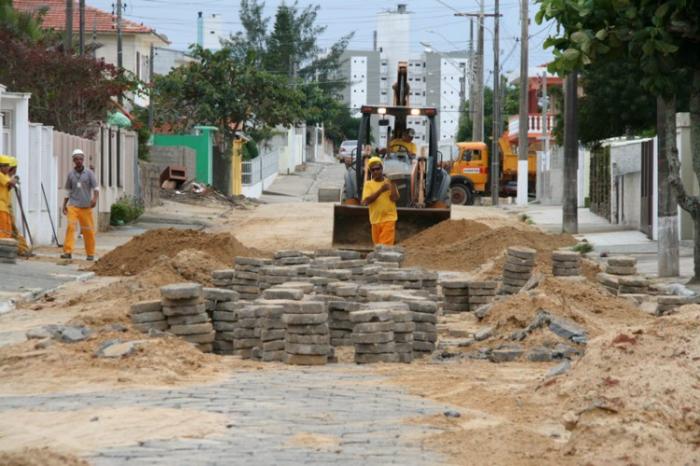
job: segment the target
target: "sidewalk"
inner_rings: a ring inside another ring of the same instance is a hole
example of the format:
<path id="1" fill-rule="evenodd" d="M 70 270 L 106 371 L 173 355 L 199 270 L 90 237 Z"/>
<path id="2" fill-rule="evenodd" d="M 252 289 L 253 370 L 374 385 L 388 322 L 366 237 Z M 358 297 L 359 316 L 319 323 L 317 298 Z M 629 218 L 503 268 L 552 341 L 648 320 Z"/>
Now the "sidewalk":
<path id="1" fill-rule="evenodd" d="M 35 299 L 67 283 L 92 277 L 94 273 L 84 270 L 92 264 L 85 261 L 84 245 L 82 237 L 77 237 L 72 261 L 57 260 L 62 252 L 60 248 L 53 246 L 43 246 L 35 248 L 36 257 L 31 260 L 18 258 L 17 264 L 0 266 L 0 314 L 11 311 L 17 302 Z M 165 200 L 162 205 L 150 209 L 134 224 L 121 227 L 114 227 L 108 232 L 98 233 L 96 242 L 97 258 L 102 256 L 148 230 L 162 228 L 201 229 L 214 224 L 217 217 L 225 214 L 230 208 L 219 206 L 205 206 L 185 204 Z"/>
<path id="2" fill-rule="evenodd" d="M 304 170 L 288 175 L 279 175 L 268 189 L 264 191 L 260 201 L 267 203 L 315 202 L 318 198 L 318 187 L 333 187 L 342 189 L 346 169 L 344 165 L 336 162 L 307 162 Z"/>
<path id="3" fill-rule="evenodd" d="M 593 213 L 587 208 L 578 208 L 579 233 L 574 237 L 589 242 L 594 248 L 594 254 L 606 253 L 610 255 L 628 255 L 636 257 L 638 261 L 637 272 L 651 276 L 657 276 L 657 256 L 658 246 L 657 241 L 652 240 L 639 230 L 634 230 L 621 225 L 611 224 L 605 219 Z M 527 214 L 536 225 L 551 233 L 562 233 L 562 206 L 546 206 L 535 204 L 531 204 L 525 207 L 512 205 L 504 206 L 503 209 L 510 212 Z M 686 245 L 681 245 L 679 253 L 680 257 L 680 280 L 684 281 L 693 277 L 693 248 Z"/>

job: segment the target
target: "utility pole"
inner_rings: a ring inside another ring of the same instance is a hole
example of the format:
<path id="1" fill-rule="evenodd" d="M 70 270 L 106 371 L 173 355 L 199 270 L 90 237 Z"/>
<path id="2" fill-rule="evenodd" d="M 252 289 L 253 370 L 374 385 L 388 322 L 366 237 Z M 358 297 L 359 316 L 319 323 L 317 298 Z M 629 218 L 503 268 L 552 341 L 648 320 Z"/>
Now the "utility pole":
<path id="1" fill-rule="evenodd" d="M 117 48 L 117 64 L 118 72 L 122 73 L 123 67 L 122 44 L 122 29 L 121 25 L 122 17 L 122 0 L 117 0 L 116 13 Z M 120 93 L 118 100 L 120 104 L 123 104 L 123 95 Z"/>
<path id="2" fill-rule="evenodd" d="M 97 42 L 96 20 L 96 14 L 95 16 L 94 14 L 93 19 L 92 44 L 93 46 L 92 54 L 93 58 L 96 58 Z"/>
<path id="3" fill-rule="evenodd" d="M 547 88 L 547 71 L 545 70 L 542 75 L 542 95 L 540 103 L 542 108 L 542 120 L 541 125 L 543 136 L 543 143 L 544 147 L 543 156 L 543 164 L 542 171 L 549 169 L 549 142 L 550 144 L 549 135 L 549 100 Z"/>
<path id="4" fill-rule="evenodd" d="M 564 114 L 564 153 L 563 174 L 564 178 L 563 197 L 563 233 L 578 234 L 578 223 L 577 210 L 578 206 L 577 197 L 578 192 L 577 185 L 578 155 L 577 118 L 577 71 L 572 71 L 565 79 Z"/>
<path id="5" fill-rule="evenodd" d="M 465 17 L 478 17 L 477 43 L 476 60 L 474 60 L 474 72 L 475 76 L 473 82 L 474 86 L 470 82 L 470 101 L 473 100 L 474 104 L 470 106 L 473 113 L 472 118 L 472 139 L 475 141 L 484 141 L 484 135 L 484 72 L 483 60 L 484 56 L 484 18 L 496 16 L 492 13 L 488 14 L 484 12 L 484 1 L 480 0 L 480 11 L 477 13 L 455 13 L 454 16 Z M 474 89 L 474 94 L 472 94 L 472 86 Z"/>
<path id="6" fill-rule="evenodd" d="M 148 121 L 149 131 L 153 134 L 154 122 L 154 97 L 153 93 L 154 87 L 154 66 L 155 48 L 152 42 L 150 45 L 149 58 L 149 82 L 150 84 L 148 116 Z"/>
<path id="7" fill-rule="evenodd" d="M 500 9 L 499 0 L 495 0 L 494 21 L 494 33 L 493 50 L 494 56 L 493 79 L 493 107 L 492 130 L 491 171 L 490 177 L 491 183 L 491 198 L 493 206 L 497 206 L 499 202 L 500 173 L 498 145 L 498 139 L 500 136 L 500 124 L 501 120 L 500 105 L 500 65 L 499 61 L 500 57 L 499 38 L 499 19 Z"/>
<path id="8" fill-rule="evenodd" d="M 528 154 L 529 150 L 528 135 L 529 124 L 528 111 L 528 28 L 529 24 L 528 5 L 528 0 L 521 0 L 521 50 L 520 73 L 519 106 L 518 160 L 517 181 L 517 192 L 516 203 L 519 205 L 526 205 L 528 201 Z"/>
<path id="9" fill-rule="evenodd" d="M 82 56 L 84 52 L 84 47 L 85 43 L 84 39 L 85 27 L 85 0 L 79 0 L 79 54 Z"/>
<path id="10" fill-rule="evenodd" d="M 73 11 L 73 0 L 66 0 L 66 11 L 65 26 L 64 47 L 64 51 L 66 54 L 70 54 L 72 47 Z"/>
<path id="11" fill-rule="evenodd" d="M 469 52 L 468 56 L 469 62 L 468 77 L 469 93 L 469 118 L 473 123 L 475 108 L 474 104 L 475 92 L 475 80 L 474 57 L 474 39 L 473 35 L 474 23 L 473 18 L 469 18 L 470 27 Z"/>

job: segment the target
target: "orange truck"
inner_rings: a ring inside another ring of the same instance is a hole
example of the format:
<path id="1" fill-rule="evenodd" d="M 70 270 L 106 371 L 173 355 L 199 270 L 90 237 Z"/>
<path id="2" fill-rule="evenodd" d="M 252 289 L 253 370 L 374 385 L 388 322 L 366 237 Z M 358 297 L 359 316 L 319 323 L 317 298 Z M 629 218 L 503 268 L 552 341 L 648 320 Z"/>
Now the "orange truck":
<path id="1" fill-rule="evenodd" d="M 489 173 L 489 152 L 486 143 L 478 141 L 457 143 L 458 153 L 458 158 L 450 162 L 449 172 L 451 179 L 451 204 L 456 205 L 473 205 L 476 196 L 482 196 L 490 190 Z M 513 152 L 505 134 L 499 139 L 500 159 L 500 178 L 499 183 L 501 191 L 508 181 L 517 180 L 518 155 Z M 536 175 L 536 153 L 530 149 L 528 159 L 528 185 L 529 191 L 534 191 Z"/>

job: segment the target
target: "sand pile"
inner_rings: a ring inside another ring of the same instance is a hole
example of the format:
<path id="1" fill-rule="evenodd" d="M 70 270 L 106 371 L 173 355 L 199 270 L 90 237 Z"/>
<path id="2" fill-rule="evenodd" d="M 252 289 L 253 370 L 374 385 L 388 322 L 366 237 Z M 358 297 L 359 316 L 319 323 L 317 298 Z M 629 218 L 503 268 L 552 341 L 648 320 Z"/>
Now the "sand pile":
<path id="1" fill-rule="evenodd" d="M 94 265 L 91 270 L 100 275 L 134 275 L 151 267 L 163 256 L 170 258 L 174 257 L 183 250 L 190 249 L 204 252 L 217 260 L 220 266 L 231 267 L 235 256 L 261 256 L 260 252 L 246 247 L 233 236 L 227 233 L 220 233 L 214 234 L 193 230 L 169 229 L 150 230 L 141 235 L 135 237 L 125 244 L 118 247 L 98 260 Z"/>
<path id="2" fill-rule="evenodd" d="M 9 452 L 0 452 L 0 464 L 7 466 L 89 466 L 88 462 L 77 457 L 71 454 L 66 454 L 54 451 L 47 448 L 26 448 L 22 450 Z"/>
<path id="3" fill-rule="evenodd" d="M 473 271 L 499 258 L 509 246 L 526 246 L 538 250 L 538 266 L 543 268 L 548 264 L 551 272 L 551 260 L 549 256 L 552 250 L 576 244 L 576 240 L 571 235 L 565 234 L 553 235 L 525 225 L 516 227 L 504 226 L 493 228 L 484 223 L 468 220 L 447 220 L 436 225 L 401 243 L 406 249 L 406 266 L 419 266 L 434 270 Z"/>
<path id="4" fill-rule="evenodd" d="M 576 281 L 552 277 L 547 277 L 536 289 L 529 292 L 522 292 L 502 300 L 495 301 L 482 323 L 496 327 L 497 332 L 505 337 L 514 331 L 527 327 L 541 310 L 546 311 L 553 315 L 569 319 L 586 329 L 589 337 L 598 335 L 606 331 L 613 325 L 623 325 L 630 322 L 643 322 L 653 319 L 641 311 L 628 300 L 610 295 L 599 285 L 585 281 Z"/>
<path id="5" fill-rule="evenodd" d="M 700 441 L 700 331 L 700 306 L 685 306 L 679 314 L 653 320 L 641 325 L 632 325 L 611 330 L 590 342 L 585 355 L 577 361 L 570 372 L 553 383 L 546 383 L 539 389 L 552 398 L 551 404 L 563 405 L 565 413 L 561 421 L 572 433 L 564 448 L 564 454 L 574 456 L 580 464 L 697 464 Z"/>

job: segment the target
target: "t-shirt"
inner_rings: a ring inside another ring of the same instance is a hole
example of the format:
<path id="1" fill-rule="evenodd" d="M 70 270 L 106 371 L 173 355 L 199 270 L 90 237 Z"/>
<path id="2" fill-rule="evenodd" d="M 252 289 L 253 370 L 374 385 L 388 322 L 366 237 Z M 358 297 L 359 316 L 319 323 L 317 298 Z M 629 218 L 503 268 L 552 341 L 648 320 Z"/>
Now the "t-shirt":
<path id="1" fill-rule="evenodd" d="M 92 195 L 92 191 L 99 189 L 94 173 L 89 168 L 84 168 L 80 173 L 74 169 L 69 173 L 65 184 L 65 188 L 68 192 L 69 199 L 68 204 L 69 205 L 81 208 L 87 208 L 91 207 Z"/>
<path id="2" fill-rule="evenodd" d="M 397 221 L 398 216 L 397 213 L 396 203 L 390 199 L 391 190 L 389 190 L 384 192 L 372 203 L 368 205 L 369 210 L 370 224 L 376 224 L 391 221 Z M 364 182 L 362 197 L 364 199 L 371 195 L 379 190 L 386 180 L 380 181 L 368 180 Z"/>
<path id="3" fill-rule="evenodd" d="M 0 211 L 9 213 L 11 204 L 9 183 L 11 180 L 10 176 L 0 172 Z"/>
<path id="4" fill-rule="evenodd" d="M 417 149 L 415 143 L 411 142 L 407 142 L 402 139 L 395 139 L 389 142 L 389 152 L 399 152 L 395 146 L 401 146 L 406 149 L 408 153 L 412 154 L 416 154 Z"/>

